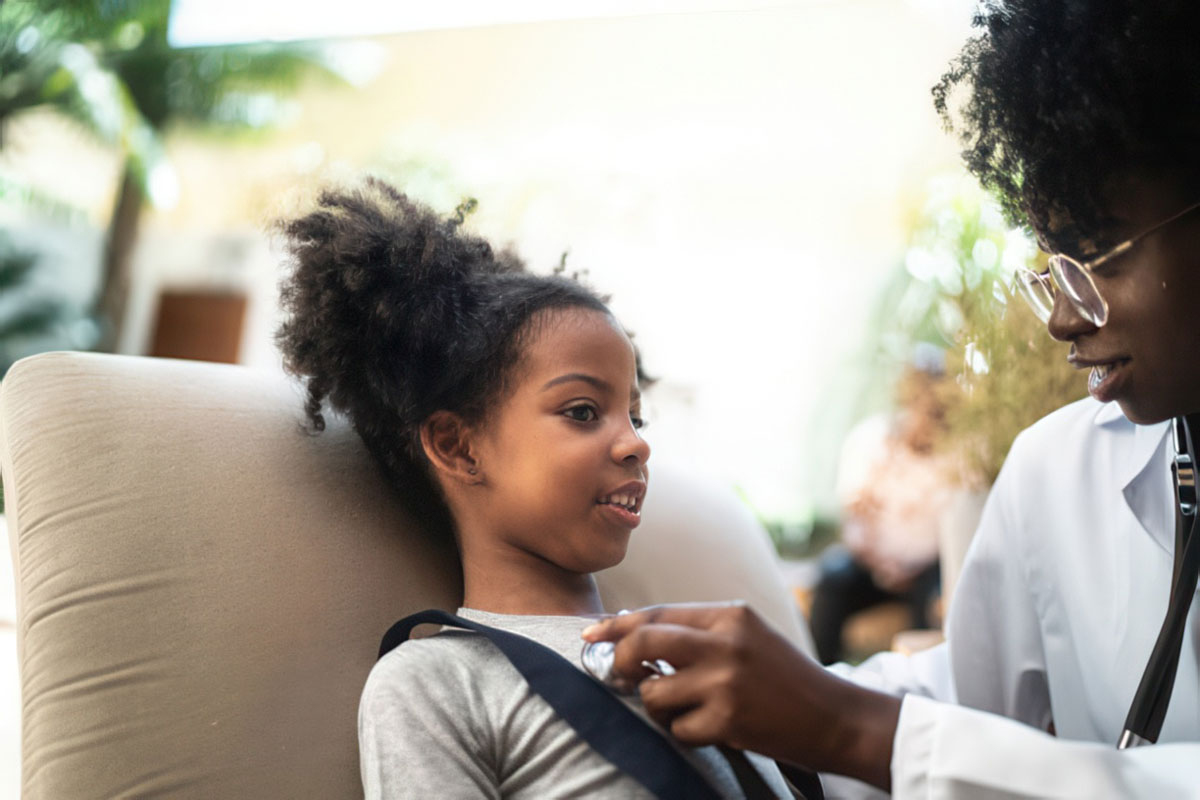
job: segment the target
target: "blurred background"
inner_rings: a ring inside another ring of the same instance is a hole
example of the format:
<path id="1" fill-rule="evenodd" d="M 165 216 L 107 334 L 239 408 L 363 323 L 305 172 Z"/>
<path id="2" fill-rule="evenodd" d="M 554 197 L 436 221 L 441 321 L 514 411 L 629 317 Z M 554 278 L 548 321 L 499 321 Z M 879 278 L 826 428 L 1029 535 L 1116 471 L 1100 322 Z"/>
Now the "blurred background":
<path id="1" fill-rule="evenodd" d="M 933 111 L 930 90 L 971 33 L 969 0 L 678 0 L 557 3 L 526 0 L 390 4 L 345 0 L 333 5 L 256 0 L 32 1 L 0 3 L 0 371 L 22 356 L 49 349 L 80 349 L 228 361 L 278 371 L 273 344 L 279 257 L 269 234 L 270 221 L 302 210 L 322 184 L 377 174 L 446 213 L 469 195 L 480 202 L 469 224 L 492 241 L 512 244 L 535 270 L 583 269 L 635 336 L 658 383 L 649 397 L 649 429 L 656 460 L 684 461 L 735 486 L 791 560 L 799 599 L 807 610 L 820 583 L 845 579 L 847 563 L 907 609 L 937 604 L 953 574 L 929 581 L 926 568 L 967 541 L 979 505 L 1016 431 L 1085 390 L 1028 310 L 1008 302 L 1011 270 L 1037 259 L 1028 235 L 1009 228 L 958 162 L 957 145 Z M 851 614 L 865 594 L 843 581 L 826 602 L 834 619 Z"/>

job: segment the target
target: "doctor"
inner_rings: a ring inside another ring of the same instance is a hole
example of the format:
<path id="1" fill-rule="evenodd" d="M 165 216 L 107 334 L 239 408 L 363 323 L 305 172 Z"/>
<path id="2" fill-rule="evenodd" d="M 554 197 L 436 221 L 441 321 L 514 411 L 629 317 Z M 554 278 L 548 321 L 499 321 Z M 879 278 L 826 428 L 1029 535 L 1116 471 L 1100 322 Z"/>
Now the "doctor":
<path id="1" fill-rule="evenodd" d="M 994 0 L 977 12 L 978 37 L 968 43 L 934 92 L 939 112 L 960 137 L 967 166 L 998 195 L 1012 219 L 1029 223 L 1052 260 L 1049 274 L 1024 276 L 1021 287 L 1053 337 L 1071 343 L 1069 360 L 1087 373 L 1091 397 L 1045 417 L 1018 437 L 990 496 L 951 609 L 945 646 L 911 658 L 885 653 L 860 667 L 823 670 L 742 606 L 660 607 L 610 619 L 586 630 L 584 638 L 617 640 L 616 669 L 639 679 L 642 660 L 662 658 L 676 666 L 678 674 L 641 683 L 644 704 L 688 744 L 722 742 L 869 782 L 902 798 L 953 797 L 1024 798 L 1200 798 L 1200 614 L 1189 592 L 1175 605 L 1188 615 L 1173 688 L 1156 745 L 1116 748 L 1146 738 L 1125 733 L 1127 716 L 1163 623 L 1177 565 L 1172 418 L 1200 411 L 1200 5 L 1191 0 Z"/>

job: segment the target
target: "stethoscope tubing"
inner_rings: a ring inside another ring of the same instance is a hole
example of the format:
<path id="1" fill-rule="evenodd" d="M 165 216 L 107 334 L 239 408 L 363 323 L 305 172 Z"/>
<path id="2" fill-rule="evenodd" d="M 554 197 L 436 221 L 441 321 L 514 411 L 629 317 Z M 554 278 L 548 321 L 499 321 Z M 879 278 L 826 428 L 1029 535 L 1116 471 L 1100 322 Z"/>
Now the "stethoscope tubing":
<path id="1" fill-rule="evenodd" d="M 1117 747 L 1121 749 L 1157 742 L 1172 694 L 1187 618 L 1195 592 L 1200 571 L 1200 536 L 1197 523 L 1200 519 L 1194 504 L 1185 503 L 1179 485 L 1182 479 L 1178 465 L 1176 470 L 1177 498 L 1177 530 L 1184 535 L 1176 537 L 1175 565 L 1167 613 L 1130 708 Z M 1184 463 L 1194 470 L 1196 452 L 1190 432 L 1194 425 L 1200 431 L 1200 414 L 1173 421 L 1183 433 L 1177 445 L 1177 465 Z M 1183 445 L 1184 450 L 1179 452 L 1178 444 Z M 1193 471 L 1188 479 L 1195 481 Z"/>

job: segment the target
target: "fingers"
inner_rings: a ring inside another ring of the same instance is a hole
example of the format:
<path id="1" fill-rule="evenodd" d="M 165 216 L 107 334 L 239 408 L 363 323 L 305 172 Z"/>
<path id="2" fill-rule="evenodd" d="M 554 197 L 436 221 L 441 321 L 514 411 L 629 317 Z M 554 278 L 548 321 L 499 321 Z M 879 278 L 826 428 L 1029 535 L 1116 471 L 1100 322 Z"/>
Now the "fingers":
<path id="1" fill-rule="evenodd" d="M 701 705 L 710 699 L 709 682 L 701 675 L 689 673 L 685 675 L 672 675 L 648 678 L 639 684 L 638 691 L 641 701 L 647 712 L 664 724 L 680 714 Z"/>
<path id="2" fill-rule="evenodd" d="M 694 747 L 715 744 L 725 744 L 733 741 L 728 732 L 728 717 L 717 713 L 710 703 L 677 716 L 670 724 L 670 730 L 673 736 L 683 744 Z"/>
<path id="3" fill-rule="evenodd" d="M 646 661 L 664 660 L 677 670 L 689 666 L 707 656 L 713 655 L 715 647 L 720 647 L 713 634 L 700 629 L 678 625 L 659 623 L 651 623 L 638 628 L 617 641 L 614 651 L 613 668 L 617 674 L 629 678 L 640 678 L 646 674 L 642 664 Z"/>
<path id="4" fill-rule="evenodd" d="M 693 675 L 680 679 L 673 676 L 655 676 L 640 682 L 637 687 L 638 695 L 647 714 L 665 729 L 670 730 L 672 723 L 677 716 L 691 710 L 699 700 L 695 699 L 697 694 L 688 684 Z"/>
<path id="5" fill-rule="evenodd" d="M 687 744 L 726 743 L 744 738 L 739 721 L 744 698 L 761 702 L 764 688 L 776 683 L 780 644 L 785 651 L 784 662 L 794 648 L 742 602 L 714 604 L 662 605 L 612 617 L 586 629 L 582 637 L 589 641 L 614 641 L 613 671 L 629 685 L 636 680 L 647 712 Z M 647 679 L 643 662 L 666 661 L 678 671 L 674 675 Z M 784 664 L 784 672 L 790 672 L 790 664 Z"/>
<path id="6" fill-rule="evenodd" d="M 679 677 L 670 676 L 643 681 L 639 688 L 644 707 L 655 720 L 670 730 L 673 736 L 689 747 L 728 742 L 732 733 L 732 708 L 726 708 L 722 693 L 713 691 L 708 681 L 700 680 L 695 676 Z"/>
<path id="7" fill-rule="evenodd" d="M 664 623 L 701 629 L 710 629 L 716 626 L 733 611 L 746 608 L 742 602 L 727 603 L 694 603 L 651 606 L 640 610 L 607 618 L 586 628 L 581 634 L 586 641 L 616 640 L 647 624 Z"/>

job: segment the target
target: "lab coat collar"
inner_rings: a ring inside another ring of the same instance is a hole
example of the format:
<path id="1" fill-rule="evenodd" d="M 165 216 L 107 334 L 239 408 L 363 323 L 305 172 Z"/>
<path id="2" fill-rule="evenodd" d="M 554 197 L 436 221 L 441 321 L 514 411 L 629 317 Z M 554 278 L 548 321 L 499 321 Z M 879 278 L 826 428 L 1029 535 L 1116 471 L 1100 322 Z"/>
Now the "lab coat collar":
<path id="1" fill-rule="evenodd" d="M 1114 446 L 1113 475 L 1129 507 L 1145 531 L 1169 554 L 1174 548 L 1174 518 L 1161 507 L 1162 489 L 1157 483 L 1165 478 L 1156 466 L 1168 457 L 1162 448 L 1168 445 L 1170 421 L 1149 425 L 1135 425 L 1125 417 L 1117 403 L 1113 402 L 1102 405 L 1094 419 L 1096 425 L 1110 430 L 1119 437 Z"/>

